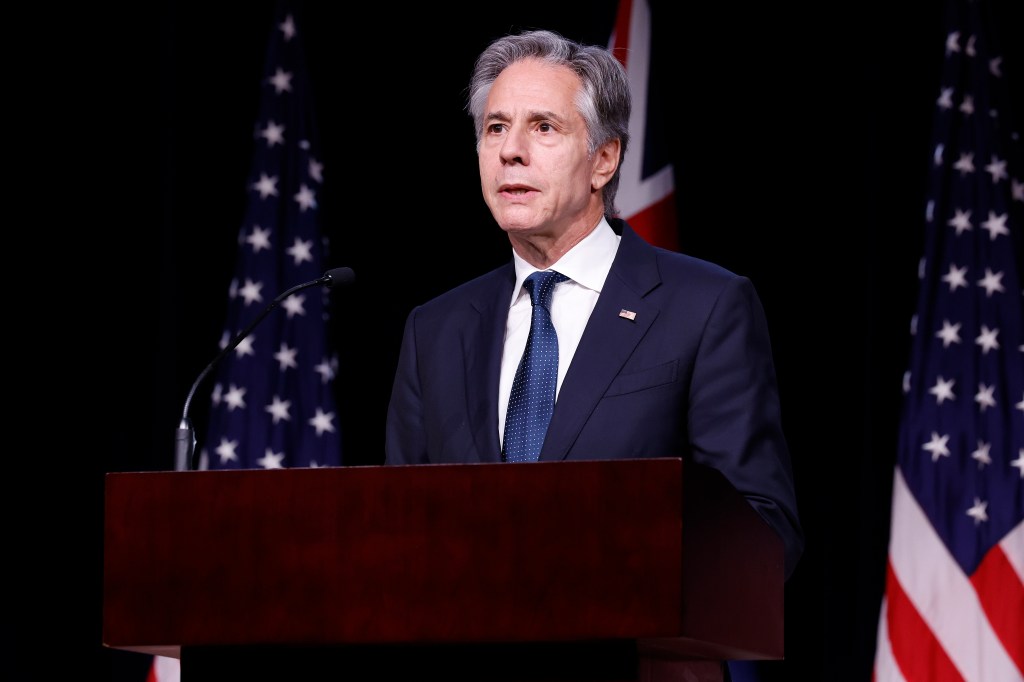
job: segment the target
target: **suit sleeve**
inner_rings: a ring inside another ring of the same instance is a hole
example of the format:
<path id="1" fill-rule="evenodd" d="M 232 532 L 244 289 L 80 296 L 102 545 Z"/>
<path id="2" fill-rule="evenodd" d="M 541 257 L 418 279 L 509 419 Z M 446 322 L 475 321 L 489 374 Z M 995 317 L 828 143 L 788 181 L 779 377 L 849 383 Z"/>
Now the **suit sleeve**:
<path id="1" fill-rule="evenodd" d="M 417 311 L 413 309 L 406 321 L 396 372 L 387 413 L 385 443 L 385 464 L 418 464 L 427 462 L 426 441 L 423 419 L 423 405 L 418 370 L 415 324 Z"/>
<path id="2" fill-rule="evenodd" d="M 694 460 L 720 470 L 783 540 L 785 555 L 785 576 L 789 577 L 803 551 L 804 537 L 798 517 L 790 455 L 782 427 L 779 396 L 767 324 L 762 305 L 749 279 L 738 277 L 730 280 L 722 290 L 708 318 L 700 342 L 691 386 L 688 424 Z"/>

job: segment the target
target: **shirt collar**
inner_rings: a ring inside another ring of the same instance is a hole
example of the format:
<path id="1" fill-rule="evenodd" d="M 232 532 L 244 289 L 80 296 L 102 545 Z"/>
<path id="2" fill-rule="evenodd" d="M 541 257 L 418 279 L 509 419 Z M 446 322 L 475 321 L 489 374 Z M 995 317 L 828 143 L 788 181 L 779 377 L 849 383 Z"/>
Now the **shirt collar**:
<path id="1" fill-rule="evenodd" d="M 610 270 L 620 239 L 603 216 L 596 228 L 560 258 L 550 269 L 560 272 L 578 284 L 594 291 L 599 294 Z M 523 293 L 523 283 L 528 276 L 538 270 L 513 251 L 516 280 L 512 298 L 513 304 Z"/>

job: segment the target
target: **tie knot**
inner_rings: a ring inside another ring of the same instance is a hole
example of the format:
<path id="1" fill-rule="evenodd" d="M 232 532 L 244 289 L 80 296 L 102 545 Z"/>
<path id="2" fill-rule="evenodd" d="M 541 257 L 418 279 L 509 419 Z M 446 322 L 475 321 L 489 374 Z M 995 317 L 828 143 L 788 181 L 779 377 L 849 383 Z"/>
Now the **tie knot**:
<path id="1" fill-rule="evenodd" d="M 528 276 L 524 283 L 525 287 L 531 296 L 531 301 L 533 306 L 541 305 L 545 308 L 549 308 L 552 294 L 555 284 L 567 280 L 568 277 L 556 271 L 537 271 Z"/>

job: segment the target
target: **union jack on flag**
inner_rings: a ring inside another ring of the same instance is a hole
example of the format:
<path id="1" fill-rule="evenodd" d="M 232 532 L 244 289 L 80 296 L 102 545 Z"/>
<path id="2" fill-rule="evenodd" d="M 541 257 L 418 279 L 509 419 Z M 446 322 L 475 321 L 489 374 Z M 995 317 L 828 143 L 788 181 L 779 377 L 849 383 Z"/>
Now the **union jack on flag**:
<path id="1" fill-rule="evenodd" d="M 911 328 L 911 355 L 906 375 L 892 497 L 891 526 L 885 588 L 879 618 L 873 678 L 877 682 L 1008 682 L 1024 680 L 1024 292 L 1024 173 L 1010 109 L 1008 78 L 1013 76 L 994 42 L 992 7 L 986 0 L 949 0 L 944 50 L 945 60 L 934 112 L 934 145 L 929 164 L 929 192 L 924 210 L 925 252 L 919 266 L 919 297 Z"/>
<path id="2" fill-rule="evenodd" d="M 633 103 L 629 125 L 630 149 L 623 160 L 616 200 L 622 217 L 639 234 L 651 244 L 676 251 L 679 243 L 674 187 L 674 166 L 650 161 L 659 157 L 651 152 L 665 141 L 656 139 L 657 133 L 646 128 L 648 107 L 652 101 L 650 90 L 654 85 L 649 77 L 652 54 L 651 13 L 647 0 L 620 0 L 614 25 L 609 42 L 609 48 L 626 69 Z"/>

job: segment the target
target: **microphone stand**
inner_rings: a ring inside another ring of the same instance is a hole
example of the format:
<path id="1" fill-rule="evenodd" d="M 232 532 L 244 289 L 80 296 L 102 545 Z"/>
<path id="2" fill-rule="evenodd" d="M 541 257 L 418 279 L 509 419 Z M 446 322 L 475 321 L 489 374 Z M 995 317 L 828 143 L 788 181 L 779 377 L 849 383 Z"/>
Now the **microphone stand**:
<path id="1" fill-rule="evenodd" d="M 332 269 L 317 279 L 297 285 L 280 294 L 245 328 L 235 336 L 203 370 L 194 381 L 186 397 L 181 420 L 175 436 L 175 469 L 179 471 L 193 470 L 195 466 L 195 448 L 197 441 L 194 428 L 189 417 L 190 405 L 195 393 L 202 381 L 221 360 L 250 334 L 255 327 L 282 301 L 296 292 L 314 286 L 325 285 L 329 288 L 337 284 L 346 284 L 354 280 L 354 273 L 351 268 L 344 267 Z"/>

